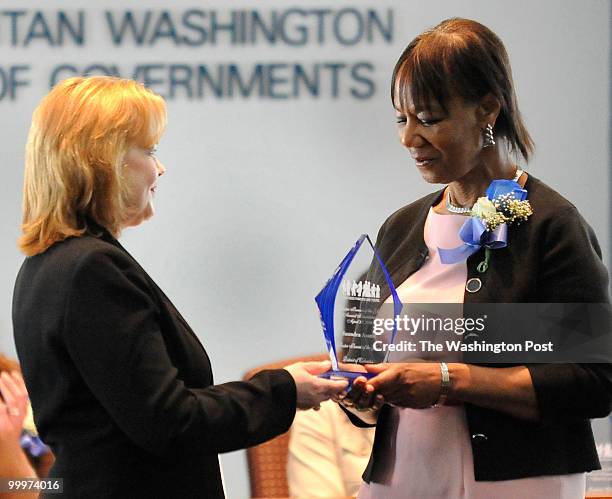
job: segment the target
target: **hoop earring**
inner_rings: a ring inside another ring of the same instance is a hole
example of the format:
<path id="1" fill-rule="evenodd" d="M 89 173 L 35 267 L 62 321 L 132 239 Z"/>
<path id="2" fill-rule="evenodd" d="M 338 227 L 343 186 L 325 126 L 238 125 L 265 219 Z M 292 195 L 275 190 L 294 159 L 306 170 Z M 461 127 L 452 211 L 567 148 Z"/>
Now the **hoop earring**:
<path id="1" fill-rule="evenodd" d="M 487 124 L 485 129 L 482 130 L 483 136 L 483 144 L 482 148 L 486 148 L 494 146 L 496 143 L 494 139 L 493 130 L 493 128 L 491 124 Z"/>

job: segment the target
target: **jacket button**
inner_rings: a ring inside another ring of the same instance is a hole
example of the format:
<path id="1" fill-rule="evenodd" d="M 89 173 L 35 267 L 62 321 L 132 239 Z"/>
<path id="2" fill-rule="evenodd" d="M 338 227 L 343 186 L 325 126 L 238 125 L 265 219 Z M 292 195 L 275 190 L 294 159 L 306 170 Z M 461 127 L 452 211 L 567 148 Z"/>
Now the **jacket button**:
<path id="1" fill-rule="evenodd" d="M 481 289 L 482 285 L 482 281 L 478 278 L 470 278 L 466 283 L 465 289 L 470 293 L 475 293 L 479 291 Z"/>
<path id="2" fill-rule="evenodd" d="M 472 441 L 476 444 L 482 443 L 488 440 L 488 438 L 485 434 L 479 433 L 475 434 L 474 433 L 471 437 Z"/>

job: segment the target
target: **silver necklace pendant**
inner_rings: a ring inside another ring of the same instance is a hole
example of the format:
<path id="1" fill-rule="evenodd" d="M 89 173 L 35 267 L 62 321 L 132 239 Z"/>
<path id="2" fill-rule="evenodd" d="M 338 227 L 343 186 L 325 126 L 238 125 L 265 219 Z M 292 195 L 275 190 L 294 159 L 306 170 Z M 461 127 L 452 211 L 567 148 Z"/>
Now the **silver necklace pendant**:
<path id="1" fill-rule="evenodd" d="M 447 210 L 452 213 L 459 214 L 465 214 L 471 212 L 472 208 L 470 207 L 462 207 L 456 206 L 451 202 L 450 195 L 450 191 L 447 187 L 447 192 L 445 198 L 445 205 Z M 521 168 L 517 168 L 514 178 L 512 180 L 516 183 L 520 177 L 524 172 Z"/>

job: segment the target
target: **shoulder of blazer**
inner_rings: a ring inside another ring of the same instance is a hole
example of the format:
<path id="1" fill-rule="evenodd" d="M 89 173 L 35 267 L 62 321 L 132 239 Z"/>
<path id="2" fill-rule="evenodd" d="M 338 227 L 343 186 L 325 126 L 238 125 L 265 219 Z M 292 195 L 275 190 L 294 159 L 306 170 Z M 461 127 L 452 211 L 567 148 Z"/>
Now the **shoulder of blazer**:
<path id="1" fill-rule="evenodd" d="M 69 238 L 63 241 L 55 243 L 43 253 L 26 258 L 25 266 L 38 269 L 37 272 L 43 272 L 57 282 L 63 282 L 66 290 L 70 289 L 76 275 L 85 268 L 91 268 L 91 265 L 98 265 L 110 268 L 113 267 L 117 269 L 131 282 L 152 298 L 159 307 L 159 297 L 155 290 L 150 278 L 134 258 L 111 236 L 106 233 L 94 233 L 86 232 L 82 236 Z"/>
<path id="2" fill-rule="evenodd" d="M 71 237 L 63 241 L 56 243 L 43 253 L 32 257 L 32 259 L 40 258 L 46 260 L 54 261 L 63 264 L 66 269 L 71 269 L 75 271 L 85 262 L 97 256 L 106 256 L 115 263 L 121 266 L 128 265 L 131 259 L 127 253 L 120 247 L 101 237 L 86 233 L 78 237 Z"/>
<path id="3" fill-rule="evenodd" d="M 551 245 L 557 244 L 561 241 L 587 241 L 593 248 L 601 261 L 601 252 L 595 233 L 574 204 L 545 183 L 530 174 L 525 185 L 528 195 L 527 199 L 530 203 L 534 214 L 524 223 L 512 228 L 509 234 L 509 241 L 520 239 L 525 244 L 538 244 L 542 245 L 541 251 L 548 251 Z M 530 267 L 528 271 L 533 271 Z"/>
<path id="4" fill-rule="evenodd" d="M 533 209 L 536 218 L 541 219 L 546 219 L 551 218 L 559 214 L 559 211 L 573 210 L 578 211 L 574 204 L 568 200 L 552 188 L 542 181 L 530 174 L 527 180 L 524 188 L 528 191 L 528 199 Z"/>

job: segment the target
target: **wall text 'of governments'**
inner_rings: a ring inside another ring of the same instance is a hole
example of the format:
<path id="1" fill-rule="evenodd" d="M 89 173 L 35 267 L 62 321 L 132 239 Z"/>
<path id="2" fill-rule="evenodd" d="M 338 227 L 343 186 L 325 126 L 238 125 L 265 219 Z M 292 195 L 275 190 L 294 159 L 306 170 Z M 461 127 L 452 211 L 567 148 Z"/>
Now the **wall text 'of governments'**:
<path id="1" fill-rule="evenodd" d="M 374 93 L 376 88 L 373 78 L 374 67 L 371 63 L 365 62 L 346 63 L 342 62 L 324 62 L 308 64 L 268 63 L 256 63 L 252 65 L 239 65 L 231 63 L 205 64 L 140 64 L 130 70 L 122 72 L 117 64 L 96 64 L 80 67 L 70 64 L 59 65 L 52 70 L 50 78 L 50 88 L 64 78 L 75 76 L 99 74 L 130 78 L 141 82 L 167 99 L 182 97 L 193 99 L 213 98 L 218 99 L 244 98 L 293 99 L 304 97 L 318 98 L 324 96 L 330 97 L 334 99 L 347 96 L 359 99 L 369 99 Z"/>

